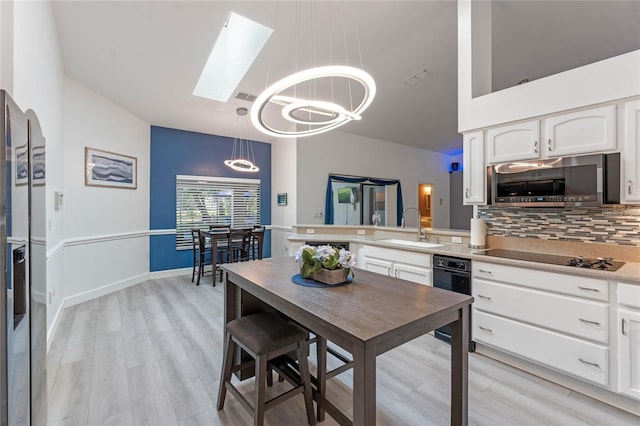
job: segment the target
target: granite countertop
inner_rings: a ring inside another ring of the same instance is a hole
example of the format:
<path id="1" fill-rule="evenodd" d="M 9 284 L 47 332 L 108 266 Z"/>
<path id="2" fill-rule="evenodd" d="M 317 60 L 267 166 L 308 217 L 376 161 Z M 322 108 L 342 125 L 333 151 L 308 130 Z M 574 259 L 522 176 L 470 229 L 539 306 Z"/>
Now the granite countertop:
<path id="1" fill-rule="evenodd" d="M 438 246 L 422 247 L 400 244 L 384 241 L 394 238 L 387 236 L 363 235 L 310 234 L 295 234 L 288 238 L 292 241 L 325 241 L 348 242 L 354 244 L 364 244 L 382 247 L 432 254 L 446 255 L 490 263 L 507 265 L 532 269 L 611 280 L 622 281 L 640 285 L 640 262 L 626 262 L 618 271 L 607 271 L 572 267 L 505 258 L 491 257 L 482 254 L 488 249 L 471 249 L 467 245 L 444 243 Z M 399 238 L 394 239 L 404 239 L 410 241 L 406 238 Z"/>

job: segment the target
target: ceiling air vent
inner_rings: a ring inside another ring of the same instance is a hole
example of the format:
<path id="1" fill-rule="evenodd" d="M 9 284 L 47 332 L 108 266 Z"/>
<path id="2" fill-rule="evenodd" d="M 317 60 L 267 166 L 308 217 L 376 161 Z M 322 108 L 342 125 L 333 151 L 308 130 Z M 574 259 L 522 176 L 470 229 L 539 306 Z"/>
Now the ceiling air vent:
<path id="1" fill-rule="evenodd" d="M 249 94 L 241 92 L 238 92 L 234 98 L 244 100 L 249 102 L 253 102 L 255 101 L 257 97 L 254 95 Z"/>

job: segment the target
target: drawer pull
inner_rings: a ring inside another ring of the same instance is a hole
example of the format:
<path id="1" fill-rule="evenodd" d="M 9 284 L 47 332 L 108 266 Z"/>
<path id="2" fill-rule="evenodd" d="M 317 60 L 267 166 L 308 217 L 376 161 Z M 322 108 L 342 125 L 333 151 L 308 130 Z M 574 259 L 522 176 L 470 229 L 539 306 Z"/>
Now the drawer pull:
<path id="1" fill-rule="evenodd" d="M 579 361 L 584 364 L 587 365 L 596 367 L 600 368 L 599 364 L 591 362 L 584 360 L 581 358 L 579 358 Z"/>
<path id="2" fill-rule="evenodd" d="M 596 292 L 600 292 L 600 290 L 598 289 L 591 288 L 579 286 L 578 288 L 582 290 Z"/>
<path id="3" fill-rule="evenodd" d="M 488 333 L 493 334 L 493 331 L 490 329 L 485 327 L 479 326 L 478 326 L 480 330 L 481 330 Z"/>
<path id="4" fill-rule="evenodd" d="M 538 140 L 534 141 L 534 153 L 537 154 L 538 152 L 538 141 L 536 141 Z"/>
<path id="5" fill-rule="evenodd" d="M 491 275 L 492 273 L 492 272 L 487 270 L 479 269 L 478 272 L 487 274 Z"/>
<path id="6" fill-rule="evenodd" d="M 581 321 L 581 322 L 591 324 L 600 326 L 601 324 L 599 322 L 595 321 L 588 320 L 581 318 L 578 319 Z"/>
<path id="7" fill-rule="evenodd" d="M 387 275 L 390 276 L 391 276 L 391 266 L 389 266 L 387 271 Z"/>
<path id="8" fill-rule="evenodd" d="M 396 268 L 394 271 L 394 277 L 397 278 L 398 278 L 398 271 Z"/>
<path id="9" fill-rule="evenodd" d="M 552 145 L 551 147 L 552 141 L 551 139 L 548 139 L 548 144 L 547 142 L 548 150 L 550 153 L 552 150 Z"/>
<path id="10" fill-rule="evenodd" d="M 478 297 L 482 299 L 489 300 L 489 301 L 493 299 L 490 297 L 479 294 L 478 293 Z"/>
<path id="11" fill-rule="evenodd" d="M 621 321 L 621 327 L 622 335 L 626 335 L 625 330 L 625 320 L 624 317 Z"/>

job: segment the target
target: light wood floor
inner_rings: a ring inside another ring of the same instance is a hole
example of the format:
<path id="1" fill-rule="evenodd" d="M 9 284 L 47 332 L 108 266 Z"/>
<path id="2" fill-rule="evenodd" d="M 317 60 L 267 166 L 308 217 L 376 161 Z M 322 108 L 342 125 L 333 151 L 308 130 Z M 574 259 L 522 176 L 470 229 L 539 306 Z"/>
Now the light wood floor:
<path id="1" fill-rule="evenodd" d="M 211 287 L 209 277 L 202 286 L 195 287 L 187 276 L 149 281 L 64 310 L 48 356 L 49 386 L 49 425 L 181 425 L 251 425 L 251 418 L 230 394 L 223 411 L 216 411 L 215 404 L 221 363 L 223 286 Z M 639 425 L 639 418 L 477 354 L 470 354 L 469 424 L 486 425 Z M 378 357 L 377 369 L 377 424 L 394 425 L 444 425 L 449 423 L 449 346 L 427 335 Z M 266 425 L 306 425 L 302 396 L 298 396 L 266 413 Z M 350 406 L 351 374 L 346 373 L 328 383 L 328 396 L 347 412 Z M 254 386 L 248 379 L 241 387 L 249 393 Z M 328 416 L 323 425 L 335 425 L 334 421 Z"/>

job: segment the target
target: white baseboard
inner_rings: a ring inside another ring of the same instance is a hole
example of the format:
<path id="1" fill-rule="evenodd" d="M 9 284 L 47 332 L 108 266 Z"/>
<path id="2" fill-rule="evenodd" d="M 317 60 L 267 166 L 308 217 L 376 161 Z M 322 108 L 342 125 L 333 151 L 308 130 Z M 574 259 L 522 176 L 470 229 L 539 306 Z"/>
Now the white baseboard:
<path id="1" fill-rule="evenodd" d="M 47 352 L 49 349 L 52 341 L 55 335 L 62 312 L 68 307 L 92 300 L 128 287 L 141 283 L 150 279 L 154 279 L 167 278 L 191 274 L 193 268 L 183 268 L 145 273 L 113 283 L 64 298 L 60 304 L 57 311 L 47 332 Z"/>
<path id="2" fill-rule="evenodd" d="M 94 289 L 89 290 L 72 296 L 66 297 L 64 300 L 65 307 L 73 306 L 114 292 L 131 286 L 146 281 L 149 277 L 149 273 L 144 273 L 139 275 L 132 277 Z"/>
<path id="3" fill-rule="evenodd" d="M 153 279 L 168 278 L 185 275 L 189 275 L 193 272 L 191 267 L 186 267 L 188 268 L 183 268 L 167 270 L 158 271 L 150 272 L 148 279 Z"/>
<path id="4" fill-rule="evenodd" d="M 63 299 L 60 304 L 57 311 L 52 320 L 51 325 L 47 331 L 47 354 L 49 350 L 57 329 L 60 317 L 65 307 L 65 300 Z"/>

